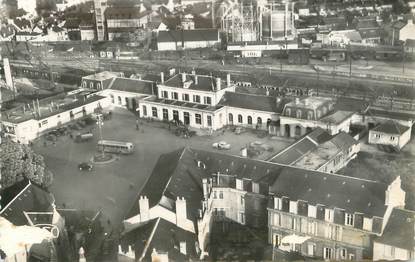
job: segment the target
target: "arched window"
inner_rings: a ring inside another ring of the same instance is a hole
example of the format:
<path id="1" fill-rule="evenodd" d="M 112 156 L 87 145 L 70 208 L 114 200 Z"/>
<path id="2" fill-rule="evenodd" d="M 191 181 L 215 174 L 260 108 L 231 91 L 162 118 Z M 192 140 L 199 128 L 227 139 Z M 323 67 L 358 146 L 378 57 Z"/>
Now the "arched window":
<path id="1" fill-rule="evenodd" d="M 99 83 L 97 83 L 97 89 L 100 90 L 101 88 L 101 84 Z"/>
<path id="2" fill-rule="evenodd" d="M 229 118 L 229 122 L 232 123 L 233 123 L 233 114 L 231 113 L 229 113 L 228 118 Z"/>
<path id="3" fill-rule="evenodd" d="M 296 118 L 300 119 L 302 115 L 302 114 L 301 110 L 297 110 L 296 113 Z"/>
<path id="4" fill-rule="evenodd" d="M 287 112 L 285 114 L 286 116 L 290 116 L 291 115 L 291 111 L 290 108 L 287 108 L 285 112 Z"/>
<path id="5" fill-rule="evenodd" d="M 307 118 L 308 120 L 312 120 L 313 116 L 313 112 L 312 111 L 308 111 L 307 114 Z"/>
<path id="6" fill-rule="evenodd" d="M 238 123 L 243 123 L 243 119 L 242 115 L 239 114 L 238 117 Z"/>
<path id="7" fill-rule="evenodd" d="M 324 115 L 328 114 L 327 113 L 327 108 L 324 106 L 322 109 L 323 116 Z"/>
<path id="8" fill-rule="evenodd" d="M 87 86 L 87 82 L 85 81 L 83 81 L 82 86 L 84 88 L 88 87 Z"/>
<path id="9" fill-rule="evenodd" d="M 93 89 L 94 85 L 94 83 L 92 82 L 90 82 L 90 88 Z"/>
<path id="10" fill-rule="evenodd" d="M 259 117 L 257 119 L 257 124 L 260 125 L 262 124 L 262 119 L 263 118 Z"/>
<path id="11" fill-rule="evenodd" d="M 317 120 L 321 117 L 321 112 L 322 111 L 318 110 L 316 112 L 317 118 L 316 116 Z"/>
<path id="12" fill-rule="evenodd" d="M 252 117 L 250 116 L 248 116 L 247 119 L 248 124 L 251 125 L 252 125 Z"/>

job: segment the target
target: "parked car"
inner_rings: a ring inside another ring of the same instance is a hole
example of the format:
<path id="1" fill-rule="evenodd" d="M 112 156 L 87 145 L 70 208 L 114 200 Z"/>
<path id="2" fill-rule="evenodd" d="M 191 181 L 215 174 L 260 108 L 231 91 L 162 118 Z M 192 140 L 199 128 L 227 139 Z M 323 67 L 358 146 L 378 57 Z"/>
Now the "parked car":
<path id="1" fill-rule="evenodd" d="M 91 171 L 93 169 L 93 165 L 89 163 L 85 162 L 83 162 L 78 165 L 78 169 L 81 171 Z"/>
<path id="2" fill-rule="evenodd" d="M 82 134 L 78 133 L 75 137 L 75 140 L 74 141 L 78 143 L 83 142 L 85 142 L 91 140 L 93 138 L 93 134 L 91 133 L 86 133 Z"/>
<path id="3" fill-rule="evenodd" d="M 219 141 L 221 142 L 216 142 L 212 144 L 212 147 L 220 150 L 229 150 L 231 147 L 231 145 L 225 141 Z"/>

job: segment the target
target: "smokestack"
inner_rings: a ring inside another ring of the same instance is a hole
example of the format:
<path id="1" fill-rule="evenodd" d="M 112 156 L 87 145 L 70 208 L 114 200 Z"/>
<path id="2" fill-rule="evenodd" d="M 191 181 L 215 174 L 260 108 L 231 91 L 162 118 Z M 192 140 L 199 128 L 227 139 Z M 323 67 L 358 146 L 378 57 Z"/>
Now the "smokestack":
<path id="1" fill-rule="evenodd" d="M 231 84 L 231 76 L 229 72 L 227 75 L 227 86 L 228 88 Z"/>
<path id="2" fill-rule="evenodd" d="M 184 72 L 182 73 L 181 74 L 182 82 L 184 83 L 186 80 L 186 73 Z"/>
<path id="3" fill-rule="evenodd" d="M 10 66 L 8 57 L 3 59 L 4 71 L 6 84 L 8 88 L 14 92 L 17 90 L 14 90 L 14 86 L 12 78 L 12 76 Z"/>

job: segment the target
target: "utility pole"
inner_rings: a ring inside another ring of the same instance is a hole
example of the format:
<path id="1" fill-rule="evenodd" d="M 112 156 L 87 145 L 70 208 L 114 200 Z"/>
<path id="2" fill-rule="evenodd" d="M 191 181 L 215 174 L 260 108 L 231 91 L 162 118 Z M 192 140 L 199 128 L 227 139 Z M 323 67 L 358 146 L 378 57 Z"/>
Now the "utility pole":
<path id="1" fill-rule="evenodd" d="M 352 60 L 351 49 L 350 42 L 348 46 L 349 62 L 349 77 L 351 77 L 352 73 Z"/>
<path id="2" fill-rule="evenodd" d="M 99 132 L 101 142 L 103 139 L 102 129 L 103 121 L 103 117 L 102 113 L 100 114 L 98 114 L 97 119 L 98 117 L 97 121 Z M 101 155 L 104 160 L 105 155 L 104 148 L 104 147 L 102 144 L 101 151 Z"/>

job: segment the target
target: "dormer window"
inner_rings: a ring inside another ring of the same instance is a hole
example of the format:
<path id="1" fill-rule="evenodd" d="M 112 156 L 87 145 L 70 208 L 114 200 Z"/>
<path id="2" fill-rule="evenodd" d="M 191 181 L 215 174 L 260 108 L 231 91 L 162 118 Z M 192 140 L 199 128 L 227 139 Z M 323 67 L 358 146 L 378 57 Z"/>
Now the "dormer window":
<path id="1" fill-rule="evenodd" d="M 354 225 L 354 218 L 353 214 L 347 213 L 345 215 L 345 225 L 352 226 Z"/>
<path id="2" fill-rule="evenodd" d="M 301 110 L 297 110 L 296 113 L 296 118 L 300 119 L 302 115 L 302 114 Z"/>
<path id="3" fill-rule="evenodd" d="M 308 111 L 307 116 L 307 118 L 308 120 L 312 120 L 313 116 L 313 112 L 312 111 Z"/>
<path id="4" fill-rule="evenodd" d="M 243 181 L 240 179 L 236 179 L 236 189 L 241 190 L 243 190 Z"/>

